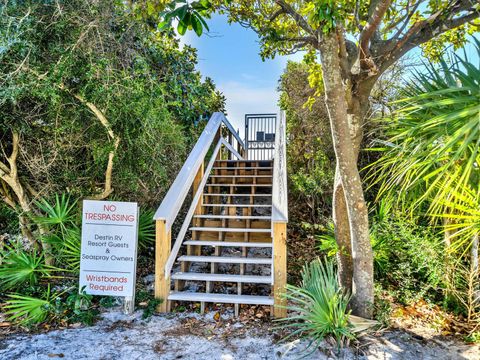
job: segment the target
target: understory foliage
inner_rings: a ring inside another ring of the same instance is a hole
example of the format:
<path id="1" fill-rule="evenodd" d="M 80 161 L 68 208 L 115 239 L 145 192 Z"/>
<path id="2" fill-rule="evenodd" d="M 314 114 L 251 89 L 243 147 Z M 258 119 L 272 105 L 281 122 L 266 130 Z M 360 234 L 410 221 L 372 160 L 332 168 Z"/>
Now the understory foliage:
<path id="1" fill-rule="evenodd" d="M 337 279 L 337 272 L 332 261 L 317 259 L 305 265 L 302 271 L 302 280 L 299 286 L 287 285 L 286 299 L 292 304 L 287 307 L 294 313 L 288 318 L 282 320 L 282 328 L 289 328 L 293 330 L 284 340 L 288 339 L 293 336 L 298 336 L 311 340 L 305 351 L 311 348 L 314 352 L 326 337 L 332 337 L 336 342 L 338 347 L 342 346 L 347 339 L 354 338 L 353 328 L 349 322 L 349 316 L 350 312 L 347 308 L 350 296 L 341 289 Z"/>
<path id="2" fill-rule="evenodd" d="M 9 319 L 23 325 L 32 325 L 46 321 L 58 323 L 81 322 L 91 325 L 97 313 L 98 301 L 95 305 L 92 296 L 78 290 L 78 277 L 81 251 L 80 214 L 77 202 L 72 200 L 70 196 L 65 194 L 61 196 L 57 195 L 50 202 L 42 198 L 39 206 L 44 211 L 45 215 L 35 220 L 41 224 L 48 225 L 46 233 L 42 235 L 44 242 L 49 244 L 49 255 L 55 260 L 54 265 L 45 265 L 45 251 L 26 247 L 20 240 L 10 239 L 10 245 L 5 245 L 0 251 L 0 296 L 5 298 L 4 310 Z M 152 211 L 141 211 L 139 221 L 139 249 L 145 253 L 153 251 L 153 244 L 155 236 Z"/>
<path id="3" fill-rule="evenodd" d="M 157 206 L 203 126 L 203 120 L 208 118 L 212 112 L 224 110 L 224 97 L 218 92 L 210 79 L 203 80 L 195 68 L 197 59 L 195 50 L 187 45 L 181 50 L 173 34 L 152 32 L 142 24 L 133 20 L 122 4 L 105 0 L 97 1 L 74 0 L 65 2 L 37 1 L 3 1 L 0 7 L 0 137 L 2 148 L 0 155 L 0 193 L 7 206 L 19 213 L 36 212 L 35 200 L 58 193 L 69 192 L 76 198 L 90 197 L 134 200 L 150 207 Z"/>
<path id="4" fill-rule="evenodd" d="M 335 156 L 332 147 L 328 114 L 324 103 L 317 93 L 319 88 L 319 84 L 311 85 L 312 81 L 310 67 L 304 62 L 296 63 L 289 60 L 280 81 L 280 105 L 286 114 L 288 140 L 287 155 L 287 173 L 289 177 L 289 192 L 291 211 L 295 218 L 314 223 L 319 221 L 331 207 L 331 195 L 333 184 L 333 180 Z"/>
<path id="5" fill-rule="evenodd" d="M 194 49 L 187 46 L 180 49 L 178 41 L 172 33 L 151 31 L 144 23 L 136 21 L 122 2 L 102 0 L 44 1 L 21 1 L 5 0 L 0 3 L 0 195 L 2 202 L 0 209 L 0 298 L 9 319 L 26 326 L 46 321 L 59 324 L 80 321 L 91 324 L 101 300 L 94 300 L 77 288 L 80 259 L 81 198 L 137 201 L 141 206 L 139 226 L 139 250 L 144 255 L 151 256 L 154 239 L 153 213 L 150 209 L 158 205 L 212 112 L 224 110 L 224 98 L 209 78 L 203 80 L 195 68 L 197 57 Z"/>
<path id="6" fill-rule="evenodd" d="M 444 255 L 443 272 L 443 296 L 448 306 L 464 314 L 469 323 L 480 323 L 480 287 L 478 259 L 478 246 L 480 230 L 479 214 L 480 204 L 480 121 L 480 65 L 477 60 L 480 52 L 480 42 L 475 39 L 473 44 L 477 51 L 477 59 L 473 61 L 464 53 L 443 56 L 437 64 L 426 64 L 405 86 L 402 99 L 396 102 L 393 122 L 380 123 L 388 136 L 381 151 L 381 158 L 369 166 L 369 182 L 378 189 L 378 197 L 391 202 L 410 217 L 425 216 L 443 238 L 439 248 Z M 425 247 L 420 245 L 418 252 L 422 253 Z M 412 252 L 412 259 L 416 258 Z"/>
<path id="7" fill-rule="evenodd" d="M 479 204 L 479 110 L 479 68 L 475 61 L 469 61 L 465 54 L 459 53 L 439 59 L 436 63 L 417 66 L 406 85 L 400 86 L 399 74 L 405 74 L 403 63 L 382 79 L 371 101 L 372 121 L 366 125 L 368 151 L 360 153 L 360 161 L 367 169 L 363 174 L 369 187 L 366 193 L 370 202 L 370 235 L 374 258 L 374 269 L 377 286 L 393 302 L 407 306 L 422 300 L 439 305 L 463 318 L 473 332 L 480 319 L 480 285 L 478 264 Z M 309 102 L 293 102 L 292 98 L 299 99 L 301 94 L 312 93 L 314 89 L 302 90 L 298 83 L 307 84 L 308 65 L 289 64 L 282 80 L 294 73 L 298 79 L 297 88 L 290 86 L 289 93 L 282 93 L 283 104 L 296 121 L 302 112 L 307 113 Z M 334 259 L 338 252 L 333 223 L 308 220 L 302 227 L 316 238 L 319 253 Z M 299 198 L 308 195 L 308 189 L 295 183 L 298 164 L 305 166 L 305 161 L 297 152 L 288 161 L 293 170 L 289 173 L 291 192 Z M 294 145 L 297 134 L 305 132 L 306 144 L 298 143 L 307 150 L 317 139 L 309 137 L 310 127 L 299 121 L 290 140 Z M 318 128 L 323 128 L 322 118 L 318 117 Z M 383 83 L 389 85 L 382 91 Z"/>
<path id="8" fill-rule="evenodd" d="M 376 280 L 393 297 L 395 301 L 405 305 L 423 299 L 434 301 L 442 301 L 442 291 L 445 287 L 444 268 L 445 255 L 443 251 L 441 234 L 436 230 L 429 227 L 425 220 L 408 218 L 384 203 L 380 203 L 371 217 L 371 226 L 370 230 L 372 246 L 374 253 L 374 267 Z M 323 229 L 316 235 L 317 239 L 318 249 L 329 257 L 334 258 L 338 251 L 334 236 L 333 224 Z"/>

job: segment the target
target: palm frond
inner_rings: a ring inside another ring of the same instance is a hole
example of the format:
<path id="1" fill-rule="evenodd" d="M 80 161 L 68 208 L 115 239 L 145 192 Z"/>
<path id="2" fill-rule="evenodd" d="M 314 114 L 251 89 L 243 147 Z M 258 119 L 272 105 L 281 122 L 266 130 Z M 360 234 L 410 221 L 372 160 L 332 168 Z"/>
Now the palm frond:
<path id="1" fill-rule="evenodd" d="M 140 211 L 139 221 L 138 236 L 138 240 L 139 248 L 143 250 L 147 249 L 153 245 L 155 241 L 155 225 L 153 219 L 154 213 L 152 210 Z"/>
<path id="2" fill-rule="evenodd" d="M 49 286 L 45 294 L 45 298 L 37 298 L 16 294 L 12 294 L 8 295 L 8 298 L 4 307 L 7 311 L 5 313 L 8 317 L 8 321 L 14 321 L 20 324 L 27 325 L 35 323 L 40 323 L 45 321 L 50 312 L 54 299 L 55 301 L 56 296 L 51 297 L 50 288 Z"/>
<path id="3" fill-rule="evenodd" d="M 349 321 L 349 312 L 347 308 L 350 299 L 350 295 L 344 293 L 338 283 L 337 273 L 332 262 L 318 259 L 304 266 L 302 273 L 302 281 L 300 286 L 287 285 L 287 291 L 285 295 L 291 304 L 286 308 L 297 313 L 290 318 L 282 319 L 282 327 L 289 327 L 295 329 L 286 339 L 296 335 L 309 339 L 310 343 L 305 352 L 312 346 L 317 345 L 325 338 L 329 336 L 334 337 L 339 347 L 345 340 L 353 337 L 352 327 Z"/>
<path id="4" fill-rule="evenodd" d="M 5 247 L 1 252 L 2 263 L 0 267 L 0 287 L 6 290 L 12 289 L 22 284 L 36 285 L 39 281 L 40 277 L 45 276 L 50 276 L 50 273 L 55 269 L 44 264 L 44 259 L 43 254 L 38 254 L 34 251 L 30 252 L 22 249 L 16 249 L 12 247 Z"/>
<path id="5" fill-rule="evenodd" d="M 76 216 L 75 206 L 77 202 L 71 199 L 70 195 L 62 194 L 61 197 L 56 193 L 54 204 L 49 203 L 46 199 L 42 199 L 36 202 L 37 207 L 46 215 L 42 216 L 37 216 L 33 219 L 38 223 L 54 229 L 59 228 L 63 231 L 70 225 L 75 224 Z"/>
<path id="6" fill-rule="evenodd" d="M 475 66 L 466 59 L 454 54 L 451 64 L 444 60 L 440 61 L 440 66 L 426 65 L 427 73 L 416 73 L 412 82 L 405 89 L 405 98 L 396 103 L 401 106 L 395 114 L 395 119 L 387 124 L 386 131 L 390 137 L 380 159 L 369 166 L 367 178 L 371 182 L 371 186 L 377 185 L 379 190 L 377 195 L 378 199 L 385 196 L 395 199 L 399 202 L 405 201 L 409 193 L 420 188 L 422 194 L 409 204 L 413 211 L 426 201 L 430 204 L 429 213 L 439 213 L 443 204 L 443 199 L 448 198 L 450 192 L 460 190 L 479 181 L 480 119 L 480 66 Z M 480 51 L 480 43 L 476 41 L 477 51 Z"/>

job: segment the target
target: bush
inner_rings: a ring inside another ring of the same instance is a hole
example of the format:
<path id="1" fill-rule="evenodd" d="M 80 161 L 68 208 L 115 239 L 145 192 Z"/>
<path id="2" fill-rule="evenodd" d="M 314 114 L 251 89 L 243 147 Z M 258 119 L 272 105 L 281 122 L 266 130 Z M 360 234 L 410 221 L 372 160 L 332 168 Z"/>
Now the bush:
<path id="1" fill-rule="evenodd" d="M 19 230 L 19 221 L 17 213 L 13 209 L 9 207 L 4 203 L 0 201 L 0 237 L 5 233 L 10 234 L 16 234 Z M 0 244 L 1 246 L 1 241 Z"/>
<path id="2" fill-rule="evenodd" d="M 399 301 L 405 304 L 424 298 L 435 300 L 439 300 L 444 278 L 444 269 L 442 240 L 431 228 L 420 225 L 416 222 L 394 214 L 380 222 L 373 222 L 371 229 L 371 234 L 375 260 L 375 274 L 378 281 Z"/>
<path id="3" fill-rule="evenodd" d="M 28 251 L 23 249 L 18 246 L 7 246 L 0 250 L 0 291 L 10 290 L 25 284 L 32 286 L 38 284 L 39 280 L 42 276 L 49 276 L 52 269 L 51 267 L 45 265 L 43 254 L 38 254 L 33 250 Z"/>
<path id="4" fill-rule="evenodd" d="M 79 293 L 77 287 L 71 287 L 61 292 L 57 291 L 52 292 L 49 284 L 46 291 L 40 292 L 36 297 L 17 294 L 9 294 L 4 306 L 8 320 L 24 326 L 33 326 L 47 321 L 50 323 L 57 322 L 64 323 L 73 323 L 80 322 L 87 325 L 91 325 L 98 314 L 97 308 L 92 305 L 93 296 L 89 295 L 84 292 Z"/>
<path id="5" fill-rule="evenodd" d="M 444 283 L 444 259 L 442 241 L 438 233 L 433 229 L 420 223 L 418 219 L 409 219 L 386 208 L 384 203 L 377 207 L 375 215 L 371 217 L 370 235 L 374 256 L 374 268 L 376 281 L 380 283 L 398 301 L 405 304 L 423 298 L 434 300 L 439 300 Z M 331 258 L 339 251 L 335 240 L 333 224 L 331 223 L 322 229 L 322 233 L 317 235 L 318 249 Z"/>
<path id="6" fill-rule="evenodd" d="M 291 201 L 291 208 L 292 218 L 297 218 L 315 223 L 326 214 L 331 206 L 331 192 L 333 187 L 334 169 L 331 165 L 335 160 L 331 138 L 329 120 L 326 108 L 316 85 L 312 88 L 309 81 L 310 67 L 305 62 L 297 63 L 289 61 L 280 81 L 280 105 L 286 113 L 288 144 L 287 151 L 287 163 L 289 178 L 289 196 L 296 201 Z"/>
<path id="7" fill-rule="evenodd" d="M 288 327 L 294 330 L 287 338 L 297 335 L 310 340 L 310 344 L 305 351 L 313 345 L 316 347 L 327 337 L 332 337 L 340 348 L 346 339 L 354 338 L 353 330 L 349 320 L 350 313 L 347 309 L 350 298 L 340 287 L 337 278 L 337 273 L 331 261 L 317 259 L 305 265 L 302 271 L 302 281 L 300 286 L 287 285 L 286 297 L 293 305 L 286 307 L 295 313 L 292 317 L 280 320 L 289 322 L 281 327 Z"/>

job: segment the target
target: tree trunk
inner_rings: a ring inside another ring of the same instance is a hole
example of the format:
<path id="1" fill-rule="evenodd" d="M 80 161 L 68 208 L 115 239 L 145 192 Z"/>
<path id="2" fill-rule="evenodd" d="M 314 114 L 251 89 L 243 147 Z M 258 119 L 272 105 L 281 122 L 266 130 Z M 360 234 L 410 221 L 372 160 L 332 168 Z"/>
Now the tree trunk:
<path id="1" fill-rule="evenodd" d="M 337 245 L 340 250 L 337 258 L 339 270 L 339 279 L 343 288 L 352 294 L 353 278 L 353 268 L 352 249 L 350 231 L 351 231 L 348 219 L 348 211 L 345 199 L 345 194 L 341 180 L 338 163 L 337 162 L 335 177 L 333 196 L 333 219 L 335 227 L 335 236 Z M 352 93 L 347 111 L 347 115 L 351 139 L 352 137 L 352 144 L 355 156 L 355 162 L 358 162 L 359 153 L 363 137 L 363 130 L 362 123 L 368 108 L 368 98 L 371 88 L 364 89 L 359 93 L 360 89 L 357 88 L 357 93 Z"/>
<path id="2" fill-rule="evenodd" d="M 350 234 L 350 230 L 347 207 L 338 165 L 336 166 L 335 178 L 333 196 L 333 219 L 335 231 L 335 237 L 339 251 L 337 255 L 339 277 L 340 283 L 344 290 L 352 294 L 353 278 L 353 267 L 352 250 Z"/>
<path id="3" fill-rule="evenodd" d="M 351 135 L 347 110 L 348 104 L 347 95 L 342 79 L 339 54 L 339 43 L 334 33 L 323 37 L 319 47 L 322 65 L 327 109 L 329 114 L 334 148 L 340 177 L 343 187 L 348 216 L 348 222 L 350 229 L 353 265 L 352 310 L 357 315 L 368 318 L 372 317 L 373 293 L 373 254 L 369 236 L 368 217 L 368 210 L 364 198 L 361 181 L 357 166 L 356 153 L 354 149 L 354 140 Z"/>

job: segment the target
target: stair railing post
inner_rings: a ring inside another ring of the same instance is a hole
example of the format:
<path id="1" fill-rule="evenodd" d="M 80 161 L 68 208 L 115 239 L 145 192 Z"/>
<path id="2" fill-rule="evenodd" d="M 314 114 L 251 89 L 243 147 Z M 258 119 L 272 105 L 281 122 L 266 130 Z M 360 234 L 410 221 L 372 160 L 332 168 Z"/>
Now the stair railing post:
<path id="1" fill-rule="evenodd" d="M 204 164 L 203 162 L 197 173 L 193 183 L 193 192 L 192 196 L 195 196 L 204 176 Z M 195 210 L 194 215 L 202 215 L 203 213 L 203 209 L 202 205 L 203 201 L 202 198 L 201 198 L 197 205 L 196 209 Z M 189 250 L 187 246 L 187 253 L 192 253 L 193 251 L 194 255 L 195 255 L 199 256 L 201 251 L 201 247 L 199 246 L 195 246 L 194 248 Z M 201 219 L 195 219 L 194 222 L 194 226 L 200 226 L 201 224 Z M 191 238 L 195 237 L 194 233 Z"/>
<path id="2" fill-rule="evenodd" d="M 171 233 L 166 224 L 166 220 L 160 219 L 156 221 L 156 237 L 155 260 L 155 298 L 163 300 L 161 304 L 159 305 L 157 310 L 160 312 L 170 312 L 169 305 L 168 296 L 170 292 L 170 276 L 165 276 L 165 266 L 171 250 Z"/>
<path id="3" fill-rule="evenodd" d="M 274 287 L 273 291 L 274 295 L 274 301 L 273 314 L 275 318 L 285 318 L 287 315 L 287 311 L 286 307 L 287 303 L 285 295 L 287 278 L 287 246 L 286 242 L 287 236 L 287 222 L 277 222 L 273 224 L 273 255 Z"/>
<path id="4" fill-rule="evenodd" d="M 288 212 L 287 181 L 286 158 L 286 121 L 284 112 L 281 112 L 276 124 L 275 135 L 275 141 L 272 186 L 272 226 L 273 256 L 273 270 L 274 306 L 273 313 L 276 318 L 283 318 L 287 316 L 286 301 L 285 295 L 287 275 L 287 234 Z"/>
<path id="5" fill-rule="evenodd" d="M 233 135 L 230 131 L 228 134 L 228 143 L 233 146 L 234 145 L 233 142 Z M 232 160 L 233 158 L 233 156 L 231 152 L 228 152 L 228 160 Z"/>

